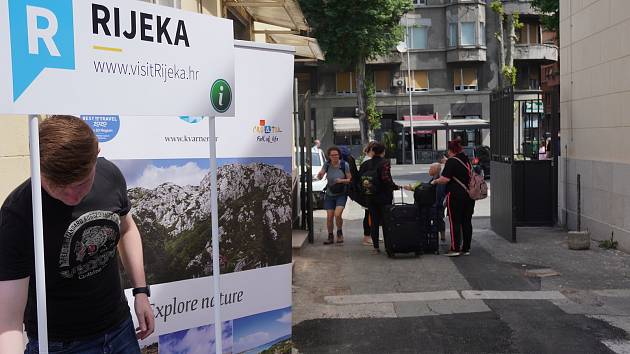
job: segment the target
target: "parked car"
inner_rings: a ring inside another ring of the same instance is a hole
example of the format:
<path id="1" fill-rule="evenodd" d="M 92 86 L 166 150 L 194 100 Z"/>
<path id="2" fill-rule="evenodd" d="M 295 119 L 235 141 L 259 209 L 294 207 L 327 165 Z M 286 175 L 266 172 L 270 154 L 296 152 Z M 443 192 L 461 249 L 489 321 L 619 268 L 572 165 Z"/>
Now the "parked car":
<path id="1" fill-rule="evenodd" d="M 326 162 L 325 156 L 323 151 L 318 148 L 314 147 L 311 149 L 312 169 L 312 192 L 313 208 L 318 209 L 323 208 L 324 193 L 324 189 L 326 186 L 327 181 L 324 179 L 320 180 L 316 180 L 316 176 L 322 168 Z M 301 158 L 300 154 L 296 151 L 296 155 L 295 160 L 297 165 L 300 165 Z"/>
<path id="2" fill-rule="evenodd" d="M 312 184 L 313 202 L 313 207 L 319 209 L 323 208 L 324 194 L 325 194 L 324 189 L 327 184 L 327 179 L 316 180 L 317 175 L 327 161 L 324 153 L 321 149 L 314 147 L 311 152 L 312 154 L 312 174 L 313 180 Z"/>

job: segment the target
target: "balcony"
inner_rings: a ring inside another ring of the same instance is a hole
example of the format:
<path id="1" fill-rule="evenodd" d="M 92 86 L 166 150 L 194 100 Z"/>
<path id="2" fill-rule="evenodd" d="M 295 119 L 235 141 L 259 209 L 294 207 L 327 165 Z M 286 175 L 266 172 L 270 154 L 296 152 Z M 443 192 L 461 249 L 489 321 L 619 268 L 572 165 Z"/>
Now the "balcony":
<path id="1" fill-rule="evenodd" d="M 383 56 L 379 56 L 373 59 L 369 59 L 366 64 L 399 64 L 402 62 L 402 58 L 400 53 L 394 52 L 393 51 Z"/>
<path id="2" fill-rule="evenodd" d="M 486 62 L 486 51 L 485 47 L 455 47 L 447 50 L 447 63 L 464 62 Z"/>
<path id="3" fill-rule="evenodd" d="M 558 47 L 554 45 L 548 44 L 515 44 L 514 60 L 520 60 L 539 61 L 545 64 L 549 64 L 558 61 Z"/>
<path id="4" fill-rule="evenodd" d="M 507 14 L 512 14 L 517 13 L 521 15 L 539 15 L 540 13 L 532 7 L 529 1 L 516 0 L 508 1 L 503 0 L 504 12 Z"/>

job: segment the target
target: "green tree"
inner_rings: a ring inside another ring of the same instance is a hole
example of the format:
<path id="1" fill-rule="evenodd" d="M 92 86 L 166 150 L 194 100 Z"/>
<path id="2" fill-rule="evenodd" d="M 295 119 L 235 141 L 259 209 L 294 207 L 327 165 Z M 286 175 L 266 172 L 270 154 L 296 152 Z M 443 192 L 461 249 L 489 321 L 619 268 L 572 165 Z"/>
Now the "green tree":
<path id="1" fill-rule="evenodd" d="M 557 36 L 559 33 L 559 0 L 532 0 L 531 4 L 533 8 L 541 12 L 541 21 L 543 25 L 547 30 L 555 32 Z"/>
<path id="2" fill-rule="evenodd" d="M 300 0 L 300 4 L 317 40 L 325 53 L 327 62 L 339 64 L 344 67 L 353 69 L 356 78 L 357 96 L 357 103 L 360 123 L 362 144 L 367 144 L 369 125 L 367 114 L 367 98 L 365 81 L 366 73 L 366 62 L 379 56 L 389 53 L 403 37 L 404 31 L 399 23 L 402 16 L 413 8 L 412 0 Z"/>

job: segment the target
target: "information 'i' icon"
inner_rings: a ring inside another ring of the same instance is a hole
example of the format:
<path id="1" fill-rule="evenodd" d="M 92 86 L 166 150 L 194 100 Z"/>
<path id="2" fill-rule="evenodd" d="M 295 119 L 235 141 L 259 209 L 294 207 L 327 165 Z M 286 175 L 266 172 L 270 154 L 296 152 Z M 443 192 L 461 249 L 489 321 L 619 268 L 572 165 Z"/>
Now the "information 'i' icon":
<path id="1" fill-rule="evenodd" d="M 230 86 L 226 80 L 220 79 L 214 82 L 211 89 L 211 102 L 213 107 L 217 112 L 222 113 L 226 112 L 230 108 L 232 99 L 232 91 Z"/>

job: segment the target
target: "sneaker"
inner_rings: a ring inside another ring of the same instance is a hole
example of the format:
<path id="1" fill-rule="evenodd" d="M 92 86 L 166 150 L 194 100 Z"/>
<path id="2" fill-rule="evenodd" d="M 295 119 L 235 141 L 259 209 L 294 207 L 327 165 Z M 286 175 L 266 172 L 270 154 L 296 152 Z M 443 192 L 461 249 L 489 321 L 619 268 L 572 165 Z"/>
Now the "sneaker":
<path id="1" fill-rule="evenodd" d="M 329 245 L 334 243 L 334 235 L 331 233 L 330 233 L 327 240 L 322 243 L 325 245 Z"/>
<path id="2" fill-rule="evenodd" d="M 460 256 L 460 254 L 462 253 L 458 252 L 449 251 L 449 252 L 445 254 L 445 256 L 450 257 L 455 257 Z"/>
<path id="3" fill-rule="evenodd" d="M 364 240 L 362 242 L 363 245 L 368 246 L 373 246 L 373 243 L 371 239 L 369 238 L 364 238 Z"/>
<path id="4" fill-rule="evenodd" d="M 461 255 L 468 256 L 470 255 L 470 251 L 466 251 L 461 253 L 463 254 Z"/>

